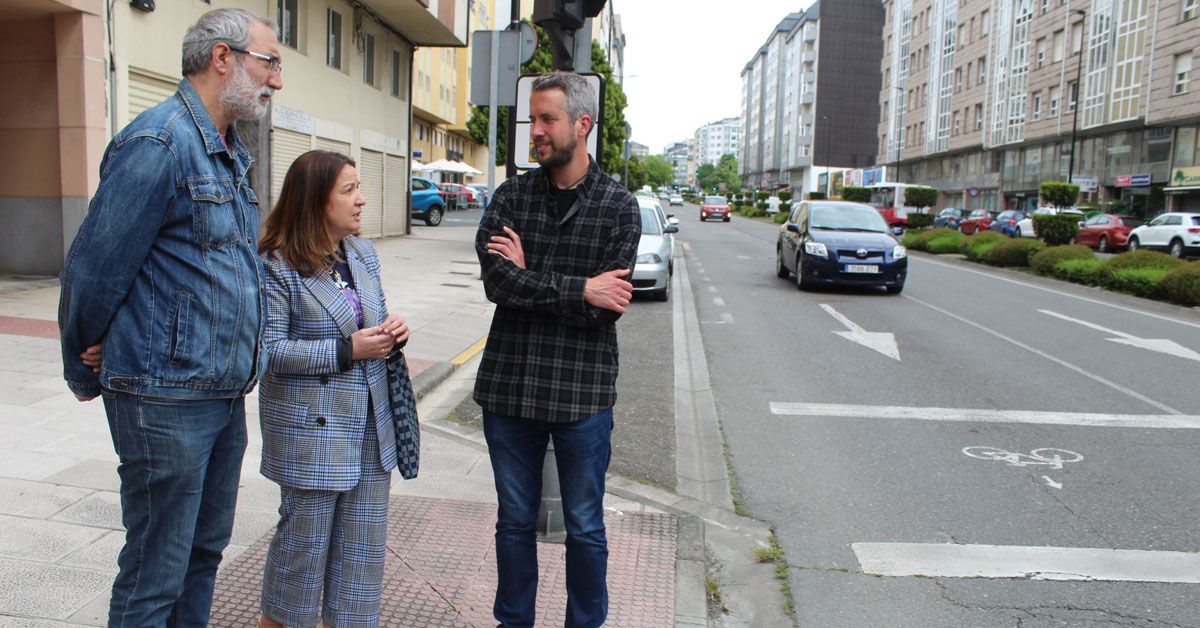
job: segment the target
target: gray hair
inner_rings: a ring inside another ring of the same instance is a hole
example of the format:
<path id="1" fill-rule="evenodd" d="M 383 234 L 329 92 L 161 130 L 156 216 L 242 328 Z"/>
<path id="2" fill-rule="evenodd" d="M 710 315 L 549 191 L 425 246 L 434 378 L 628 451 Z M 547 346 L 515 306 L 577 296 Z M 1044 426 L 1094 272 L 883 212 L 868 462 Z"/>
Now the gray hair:
<path id="1" fill-rule="evenodd" d="M 204 72 L 211 62 L 213 45 L 222 42 L 232 47 L 244 49 L 249 45 L 252 23 L 257 21 L 277 33 L 277 26 L 274 20 L 256 15 L 250 11 L 234 8 L 223 8 L 208 11 L 193 25 L 189 27 L 184 37 L 182 48 L 182 75 L 191 76 Z"/>
<path id="2" fill-rule="evenodd" d="M 543 75 L 534 80 L 531 90 L 538 92 L 554 89 L 562 90 L 565 95 L 565 109 L 572 124 L 584 115 L 590 116 L 592 120 L 592 128 L 595 128 L 598 112 L 598 96 L 587 79 L 578 74 L 562 71 L 554 71 Z"/>

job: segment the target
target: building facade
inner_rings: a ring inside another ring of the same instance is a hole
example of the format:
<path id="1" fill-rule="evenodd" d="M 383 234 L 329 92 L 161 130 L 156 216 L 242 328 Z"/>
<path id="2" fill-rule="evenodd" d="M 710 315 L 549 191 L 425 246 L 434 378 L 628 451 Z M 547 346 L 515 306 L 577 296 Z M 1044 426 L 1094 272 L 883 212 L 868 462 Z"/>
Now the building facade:
<path id="1" fill-rule="evenodd" d="M 1039 182 L 1072 178 L 1081 188 L 1081 201 L 1118 204 L 1122 210 L 1147 217 L 1170 209 L 1200 209 L 1200 172 L 1196 141 L 1200 119 L 1200 93 L 1191 71 L 1200 24 L 1200 3 L 1195 0 L 888 0 L 882 3 L 886 12 L 878 162 L 896 166 L 897 180 L 931 185 L 941 191 L 940 205 L 992 209 L 1037 207 Z"/>
<path id="2" fill-rule="evenodd" d="M 363 215 L 363 234 L 369 237 L 407 233 L 414 52 L 418 47 L 462 47 L 468 39 L 468 0 L 444 0 L 432 5 L 422 0 L 171 0 L 142 11 L 129 3 L 98 0 L 27 0 L 0 4 L 0 43 L 6 63 L 0 65 L 0 84 L 6 93 L 28 94 L 28 98 L 10 98 L 0 125 L 0 153 L 6 155 L 0 178 L 0 273 L 57 274 L 99 181 L 98 166 L 108 140 L 144 110 L 171 96 L 181 76 L 181 42 L 186 29 L 208 10 L 224 6 L 245 8 L 276 20 L 280 26 L 284 89 L 276 94 L 266 119 L 239 123 L 239 132 L 257 161 L 250 175 L 265 219 L 293 159 L 309 149 L 322 148 L 346 153 L 357 161 L 367 206 Z"/>
<path id="3" fill-rule="evenodd" d="M 690 138 L 686 140 L 675 142 L 666 146 L 664 150 L 664 157 L 672 165 L 673 175 L 673 183 L 680 186 L 688 184 L 689 161 L 693 142 Z"/>
<path id="4" fill-rule="evenodd" d="M 861 122 L 879 115 L 876 103 L 862 97 L 864 90 L 874 94 L 881 81 L 877 62 L 882 56 L 883 10 L 875 0 L 839 0 L 835 2 L 816 2 L 802 13 L 793 13 L 783 18 L 742 71 L 742 118 L 744 127 L 742 175 L 748 187 L 760 188 L 789 187 L 802 194 L 817 189 L 831 168 L 860 168 L 874 165 L 878 139 Z"/>
<path id="5" fill-rule="evenodd" d="M 697 129 L 692 140 L 692 149 L 696 167 L 706 164 L 717 164 L 722 156 L 726 154 L 732 154 L 741 161 L 741 152 L 742 122 L 740 118 L 730 117 L 704 125 Z"/>

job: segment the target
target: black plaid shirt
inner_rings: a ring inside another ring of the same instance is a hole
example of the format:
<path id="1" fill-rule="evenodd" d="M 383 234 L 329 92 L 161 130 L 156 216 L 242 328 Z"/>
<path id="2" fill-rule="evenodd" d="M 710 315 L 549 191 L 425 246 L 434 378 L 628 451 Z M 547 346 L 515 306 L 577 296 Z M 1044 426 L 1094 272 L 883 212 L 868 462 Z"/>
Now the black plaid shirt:
<path id="1" fill-rule="evenodd" d="M 577 186 L 579 201 L 559 220 L 548 177 L 539 169 L 512 178 L 498 188 L 481 221 L 475 244 L 482 267 L 486 294 L 497 306 L 476 381 L 474 399 L 487 411 L 506 416 L 550 422 L 577 422 L 615 405 L 618 356 L 616 328 L 617 313 L 592 306 L 583 300 L 586 279 L 613 269 L 633 269 L 641 230 L 640 213 L 634 197 L 591 162 L 585 180 Z M 524 270 L 486 249 L 491 234 L 505 235 L 501 226 L 509 226 L 520 236 L 527 266 Z"/>

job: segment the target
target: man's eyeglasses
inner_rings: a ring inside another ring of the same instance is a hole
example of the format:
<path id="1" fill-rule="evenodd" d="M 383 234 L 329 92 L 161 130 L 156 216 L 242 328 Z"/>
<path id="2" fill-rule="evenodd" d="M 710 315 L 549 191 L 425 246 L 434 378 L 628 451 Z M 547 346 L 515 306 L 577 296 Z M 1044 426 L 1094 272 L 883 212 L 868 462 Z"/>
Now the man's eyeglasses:
<path id="1" fill-rule="evenodd" d="M 239 53 L 245 54 L 268 62 L 268 70 L 273 73 L 281 71 L 281 61 L 280 57 L 265 55 L 244 49 L 231 46 L 229 46 L 230 50 Z"/>

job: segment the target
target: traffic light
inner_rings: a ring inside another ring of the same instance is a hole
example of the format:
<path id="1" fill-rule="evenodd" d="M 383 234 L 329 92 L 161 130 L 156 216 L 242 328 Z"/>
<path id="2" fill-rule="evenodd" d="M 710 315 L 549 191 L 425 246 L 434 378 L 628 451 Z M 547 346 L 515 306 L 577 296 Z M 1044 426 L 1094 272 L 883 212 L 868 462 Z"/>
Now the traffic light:
<path id="1" fill-rule="evenodd" d="M 580 31 L 586 19 L 596 17 L 606 4 L 606 0 L 535 0 L 533 16 L 534 23 L 543 28 L 549 37 L 552 51 L 552 67 L 557 70 L 578 71 L 590 71 L 591 45 L 591 31 Z M 576 56 L 580 57 L 578 64 L 576 60 Z"/>
<path id="2" fill-rule="evenodd" d="M 544 28 L 549 21 L 560 25 L 563 30 L 572 31 L 580 29 L 585 19 L 598 16 L 606 3 L 606 0 L 534 0 L 533 22 Z"/>

